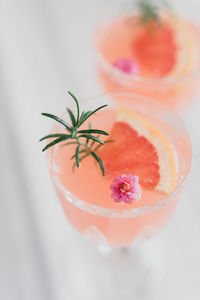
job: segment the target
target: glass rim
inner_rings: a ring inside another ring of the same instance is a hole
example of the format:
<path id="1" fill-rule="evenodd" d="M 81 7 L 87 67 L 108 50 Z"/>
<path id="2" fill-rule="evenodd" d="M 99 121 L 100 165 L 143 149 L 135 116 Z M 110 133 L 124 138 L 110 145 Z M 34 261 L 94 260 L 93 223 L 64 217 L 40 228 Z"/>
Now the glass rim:
<path id="1" fill-rule="evenodd" d="M 71 193 L 65 188 L 63 187 L 61 183 L 56 177 L 57 176 L 52 176 L 52 178 L 56 187 L 63 192 L 65 196 L 65 200 L 69 202 L 75 206 L 89 213 L 103 217 L 114 218 L 131 218 L 141 216 L 155 211 L 163 207 L 172 201 L 175 200 L 175 196 L 179 191 L 182 187 L 191 169 L 192 159 L 192 146 L 190 137 L 185 125 L 178 115 L 172 111 L 165 105 L 149 97 L 133 93 L 119 92 L 115 92 L 111 93 L 102 93 L 95 96 L 91 96 L 83 99 L 79 103 L 86 103 L 94 99 L 106 96 L 122 96 L 126 95 L 126 97 L 135 98 L 150 102 L 155 106 L 159 107 L 165 110 L 170 114 L 174 116 L 181 126 L 184 131 L 184 135 L 188 145 L 190 154 L 188 167 L 180 181 L 176 185 L 173 191 L 163 199 L 155 203 L 156 204 L 146 205 L 141 207 L 129 209 L 120 209 L 106 208 L 89 203 L 82 200 L 77 197 Z M 47 152 L 47 160 L 49 160 L 49 154 L 51 153 Z M 54 148 L 53 154 L 54 154 L 58 145 Z"/>

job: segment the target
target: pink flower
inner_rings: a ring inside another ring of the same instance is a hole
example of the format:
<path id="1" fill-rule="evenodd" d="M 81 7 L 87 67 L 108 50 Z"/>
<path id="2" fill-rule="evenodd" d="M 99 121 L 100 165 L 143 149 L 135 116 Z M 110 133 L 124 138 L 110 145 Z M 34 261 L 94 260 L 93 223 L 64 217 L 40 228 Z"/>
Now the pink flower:
<path id="1" fill-rule="evenodd" d="M 110 186 L 111 192 L 112 190 L 111 196 L 115 202 L 119 202 L 123 201 L 123 202 L 131 204 L 133 200 L 136 201 L 138 201 L 140 199 L 141 195 L 141 188 L 139 182 L 139 177 L 131 174 L 127 175 L 121 174 L 123 175 L 120 175 L 115 178 Z"/>
<path id="2" fill-rule="evenodd" d="M 139 73 L 140 69 L 139 65 L 137 61 L 133 59 L 123 58 L 124 59 L 120 59 L 113 63 L 113 66 L 117 68 L 123 72 L 128 73 L 126 74 L 137 75 Z"/>

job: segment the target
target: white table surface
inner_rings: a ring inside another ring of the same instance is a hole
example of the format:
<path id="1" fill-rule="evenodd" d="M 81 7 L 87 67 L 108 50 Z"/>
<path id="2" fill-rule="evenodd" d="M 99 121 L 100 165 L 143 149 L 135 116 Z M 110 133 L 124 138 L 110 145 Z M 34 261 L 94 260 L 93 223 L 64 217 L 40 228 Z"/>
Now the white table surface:
<path id="1" fill-rule="evenodd" d="M 76 239 L 76 235 L 68 226 L 63 212 L 57 199 L 50 180 L 44 156 L 41 152 L 41 146 L 38 142 L 39 138 L 48 132 L 52 122 L 41 117 L 40 112 L 47 111 L 57 114 L 61 113 L 69 100 L 65 94 L 68 88 L 80 97 L 96 95 L 101 91 L 95 72 L 91 39 L 93 26 L 97 14 L 102 2 L 95 0 L 0 0 L 0 94 L 1 98 L 0 115 L 1 141 L 0 154 L 0 189 L 1 193 L 0 210 L 0 299 L 7 300 L 67 300 L 82 300 L 82 298 L 72 298 L 67 285 L 66 270 L 71 268 L 67 264 L 67 258 L 71 256 L 69 243 L 70 239 Z M 162 233 L 164 246 L 167 253 L 167 270 L 158 299 L 163 300 L 196 300 L 200 299 L 200 200 L 199 185 L 200 163 L 200 101 L 197 101 L 192 108 L 183 118 L 191 135 L 194 148 L 194 161 L 192 170 L 181 201 L 170 223 Z"/>

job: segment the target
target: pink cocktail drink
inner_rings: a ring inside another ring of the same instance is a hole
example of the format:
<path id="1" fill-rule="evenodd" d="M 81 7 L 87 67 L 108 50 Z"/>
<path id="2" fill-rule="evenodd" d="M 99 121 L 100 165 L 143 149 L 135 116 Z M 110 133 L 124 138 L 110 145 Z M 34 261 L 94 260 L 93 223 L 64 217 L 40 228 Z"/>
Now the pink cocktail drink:
<path id="1" fill-rule="evenodd" d="M 141 9 L 129 7 L 128 11 L 119 11 L 113 7 L 110 14 L 106 12 L 102 18 L 95 33 L 96 62 L 98 74 L 101 82 L 106 92 L 129 92 L 144 95 L 155 99 L 174 109 L 178 109 L 190 103 L 194 97 L 200 78 L 200 32 L 198 27 L 192 22 L 175 11 L 157 10 L 159 21 L 152 19 L 151 13 L 149 19 L 145 20 Z M 137 3 L 143 2 L 149 5 L 150 1 L 146 0 L 142 0 Z M 133 65 L 132 69 L 126 65 Z"/>
<path id="2" fill-rule="evenodd" d="M 81 161 L 79 167 L 72 173 L 73 165 L 72 157 L 75 150 L 75 144 L 64 146 L 65 142 L 56 145 L 48 150 L 47 155 L 49 170 L 55 187 L 65 213 L 70 223 L 83 235 L 90 235 L 99 242 L 115 247 L 129 247 L 138 236 L 150 235 L 165 225 L 172 213 L 179 198 L 182 187 L 189 170 L 191 162 L 191 147 L 188 135 L 181 121 L 166 108 L 155 101 L 141 96 L 120 93 L 100 96 L 82 103 L 81 107 L 91 109 L 98 103 L 107 103 L 108 107 L 92 116 L 91 120 L 92 128 L 100 128 L 110 133 L 110 139 L 115 141 L 102 145 L 97 152 L 104 164 L 105 170 L 105 176 L 103 176 L 97 163 L 90 155 Z M 117 176 L 122 174 L 132 174 L 138 176 L 142 191 L 139 201 L 132 201 L 128 203 L 114 201 L 110 186 Z M 65 129 L 59 124 L 55 124 L 51 133 L 57 132 L 64 133 Z M 83 128 L 87 128 L 88 123 L 84 123 Z"/>

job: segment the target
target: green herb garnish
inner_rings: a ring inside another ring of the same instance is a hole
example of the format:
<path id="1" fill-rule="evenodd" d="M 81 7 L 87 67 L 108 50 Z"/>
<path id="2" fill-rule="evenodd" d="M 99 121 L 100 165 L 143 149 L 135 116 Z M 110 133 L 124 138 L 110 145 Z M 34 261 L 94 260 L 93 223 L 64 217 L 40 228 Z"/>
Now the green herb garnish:
<path id="1" fill-rule="evenodd" d="M 160 21 L 159 11 L 159 7 L 154 3 L 153 4 L 151 0 L 139 0 L 137 3 L 139 11 L 140 11 L 140 22 L 144 24 L 146 24 L 152 20 L 158 22 Z"/>
<path id="2" fill-rule="evenodd" d="M 104 141 L 99 137 L 102 135 L 108 136 L 110 134 L 102 130 L 92 128 L 91 122 L 89 124 L 88 129 L 79 130 L 80 126 L 89 118 L 98 111 L 102 109 L 108 105 L 103 105 L 92 111 L 83 111 L 81 114 L 78 100 L 72 93 L 68 91 L 69 95 L 73 98 L 76 104 L 77 113 L 75 118 L 74 114 L 68 107 L 67 110 L 70 118 L 71 124 L 66 123 L 66 121 L 52 114 L 46 113 L 42 113 L 42 115 L 53 119 L 58 122 L 64 126 L 67 132 L 66 134 L 60 133 L 51 134 L 47 135 L 40 139 L 40 141 L 51 138 L 56 138 L 51 142 L 44 147 L 42 151 L 44 151 L 57 144 L 64 141 L 69 141 L 62 145 L 65 146 L 73 144 L 76 145 L 75 152 L 71 159 L 75 161 L 73 165 L 73 171 L 77 166 L 77 169 L 80 165 L 80 163 L 85 157 L 92 156 L 96 160 L 101 170 L 103 176 L 105 176 L 105 172 L 103 163 L 100 157 L 98 156 L 97 151 L 100 147 L 106 143 L 111 142 L 111 140 Z"/>
<path id="3" fill-rule="evenodd" d="M 147 24 L 152 21 L 154 21 L 157 23 L 161 23 L 162 20 L 160 15 L 160 11 L 164 8 L 167 9 L 165 8 L 169 9 L 169 6 L 167 2 L 166 1 L 158 0 L 137 0 L 136 2 L 136 6 L 139 11 L 139 21 L 143 24 Z"/>

